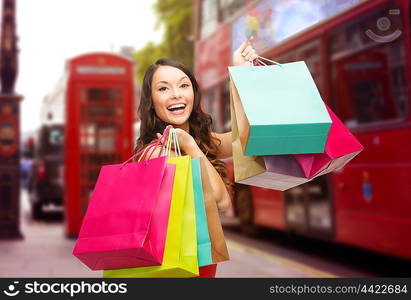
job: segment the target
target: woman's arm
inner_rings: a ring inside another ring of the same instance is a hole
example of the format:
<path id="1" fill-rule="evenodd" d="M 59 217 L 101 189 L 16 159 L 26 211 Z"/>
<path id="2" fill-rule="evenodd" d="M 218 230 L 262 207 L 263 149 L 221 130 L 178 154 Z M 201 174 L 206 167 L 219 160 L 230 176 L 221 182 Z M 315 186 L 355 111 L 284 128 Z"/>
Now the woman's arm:
<path id="1" fill-rule="evenodd" d="M 218 150 L 217 159 L 223 159 L 228 158 L 232 156 L 232 134 L 231 132 L 227 132 L 225 133 L 212 133 L 215 137 L 221 141 L 221 142 L 218 146 Z"/>
<path id="2" fill-rule="evenodd" d="M 252 46 L 253 37 L 251 37 L 239 46 L 239 48 L 234 51 L 233 55 L 232 62 L 234 66 L 249 66 L 252 62 L 254 60 L 258 58 L 258 56 L 255 50 Z M 218 152 L 217 159 L 224 159 L 232 156 L 232 136 L 231 132 L 230 132 L 220 134 L 218 133 L 213 133 L 213 135 L 219 139 L 221 143 L 218 147 Z"/>

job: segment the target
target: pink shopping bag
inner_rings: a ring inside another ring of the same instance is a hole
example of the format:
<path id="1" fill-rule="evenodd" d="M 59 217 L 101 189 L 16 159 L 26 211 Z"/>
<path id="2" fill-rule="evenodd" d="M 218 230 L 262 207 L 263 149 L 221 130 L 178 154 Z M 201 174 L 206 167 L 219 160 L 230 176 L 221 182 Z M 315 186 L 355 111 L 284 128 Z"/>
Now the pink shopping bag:
<path id="1" fill-rule="evenodd" d="M 362 145 L 358 141 L 338 118 L 330 108 L 326 105 L 329 114 L 332 120 L 332 123 L 325 148 L 324 153 L 314 154 L 299 154 L 293 155 L 301 167 L 304 173 L 307 178 L 312 178 L 326 174 L 345 165 L 364 149 Z"/>
<path id="2" fill-rule="evenodd" d="M 78 239 L 72 253 L 92 270 L 102 270 L 161 265 L 163 257 L 170 205 L 174 181 L 175 165 L 167 163 L 167 157 L 160 157 L 149 160 L 127 163 L 132 159 L 139 156 L 141 151 L 122 164 L 106 165 L 102 167 L 85 216 L 81 228 Z M 153 149 L 158 143 L 152 145 Z M 167 135 L 166 131 L 163 136 Z"/>

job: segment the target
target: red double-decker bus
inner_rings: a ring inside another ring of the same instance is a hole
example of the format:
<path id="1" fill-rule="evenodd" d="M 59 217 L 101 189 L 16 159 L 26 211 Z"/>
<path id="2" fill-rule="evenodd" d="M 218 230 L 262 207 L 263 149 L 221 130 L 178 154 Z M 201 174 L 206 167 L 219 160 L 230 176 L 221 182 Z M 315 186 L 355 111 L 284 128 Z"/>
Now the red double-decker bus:
<path id="1" fill-rule="evenodd" d="M 123 162 L 130 156 L 134 143 L 133 124 L 136 120 L 135 99 L 136 90 L 133 72 L 133 61 L 123 56 L 109 53 L 89 53 L 69 59 L 66 64 L 66 69 L 62 78 L 45 100 L 42 110 L 42 128 L 61 129 L 62 141 L 60 147 L 51 149 L 46 153 L 54 157 L 58 155 L 62 156 L 62 161 L 45 164 L 42 171 L 48 173 L 51 177 L 45 190 L 51 190 L 51 184 L 55 184 L 56 178 L 61 178 L 62 186 L 61 190 L 64 198 L 65 232 L 67 236 L 74 237 L 78 235 L 84 215 L 86 211 L 90 197 L 102 165 Z M 42 160 L 47 162 L 47 157 L 43 156 Z"/>
<path id="2" fill-rule="evenodd" d="M 325 102 L 331 107 L 366 149 L 344 168 L 305 184 L 283 192 L 237 184 L 233 192 L 234 212 L 245 229 L 251 231 L 257 225 L 350 245 L 404 258 L 411 259 L 411 167 L 411 120 L 409 112 L 411 95 L 411 57 L 410 0 L 334 0 L 320 1 L 280 0 L 241 1 L 221 0 L 203 0 L 196 2 L 196 38 L 195 71 L 204 95 L 205 107 L 213 117 L 216 132 L 230 131 L 229 99 L 227 67 L 230 63 L 232 52 L 251 35 L 255 36 L 253 46 L 261 56 L 283 63 L 300 60 L 306 62 Z M 232 174 L 232 162 L 228 159 L 226 163 Z"/>

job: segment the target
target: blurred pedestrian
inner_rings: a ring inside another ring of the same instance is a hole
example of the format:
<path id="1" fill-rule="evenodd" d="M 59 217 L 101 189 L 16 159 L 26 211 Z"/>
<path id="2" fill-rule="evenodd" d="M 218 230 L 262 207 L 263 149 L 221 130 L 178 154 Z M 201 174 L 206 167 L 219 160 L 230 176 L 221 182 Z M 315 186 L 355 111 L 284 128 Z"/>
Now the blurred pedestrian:
<path id="1" fill-rule="evenodd" d="M 226 187 L 228 183 L 225 166 L 221 159 L 232 156 L 231 139 L 231 132 L 219 134 L 212 131 L 212 120 L 210 115 L 202 111 L 200 104 L 201 96 L 199 87 L 193 73 L 179 62 L 169 59 L 160 59 L 147 69 L 143 81 L 139 111 L 141 120 L 140 135 L 133 153 L 136 153 L 155 140 L 161 138 L 161 134 L 167 125 L 172 125 L 176 130 L 180 147 L 183 153 L 192 157 L 206 157 L 205 164 L 216 198 L 217 206 L 220 211 L 224 211 L 231 207 L 231 200 Z M 233 54 L 232 64 L 236 66 L 249 65 L 258 57 L 252 45 L 252 37 L 239 47 Z M 216 265 L 200 267 L 200 277 L 215 277 Z"/>
<path id="2" fill-rule="evenodd" d="M 25 157 L 24 156 L 21 160 L 20 164 L 21 168 L 21 185 L 23 189 L 27 189 L 28 187 L 29 173 L 31 165 L 31 160 Z"/>

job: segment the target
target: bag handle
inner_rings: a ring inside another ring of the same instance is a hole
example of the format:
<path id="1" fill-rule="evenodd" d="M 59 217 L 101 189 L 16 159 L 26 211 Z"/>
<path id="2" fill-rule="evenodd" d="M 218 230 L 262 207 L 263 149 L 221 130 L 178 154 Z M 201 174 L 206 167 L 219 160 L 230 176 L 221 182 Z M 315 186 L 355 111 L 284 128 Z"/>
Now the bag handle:
<path id="1" fill-rule="evenodd" d="M 174 128 L 172 132 L 173 134 L 175 148 L 177 151 L 177 156 L 182 156 L 180 147 L 179 145 L 177 133 L 175 129 Z"/>
<path id="2" fill-rule="evenodd" d="M 161 144 L 161 148 L 159 153 L 157 157 L 160 157 L 162 154 L 164 150 L 165 139 L 167 138 L 168 140 L 170 130 L 171 130 L 174 128 L 170 125 L 168 125 L 164 131 L 162 137 L 158 142 L 157 145 L 153 146 L 152 149 L 151 153 L 149 154 L 147 159 L 146 160 L 146 161 L 150 159 L 154 153 L 155 149 L 157 148 L 159 144 Z M 140 161 L 143 159 L 143 155 L 142 155 L 138 161 Z M 146 158 L 145 156 L 144 158 Z"/>
<path id="3" fill-rule="evenodd" d="M 151 152 L 146 157 L 143 153 L 141 156 L 138 161 L 140 162 L 143 158 L 146 161 L 150 159 L 154 153 L 155 149 L 161 144 L 161 148 L 158 156 L 156 157 L 160 157 L 160 156 L 163 151 L 165 141 L 163 141 L 167 138 L 168 138 L 169 133 L 172 128 L 171 124 L 170 126 L 169 124 L 165 129 L 164 131 L 161 139 L 157 141 L 155 145 L 154 144 L 149 148 L 151 148 Z M 145 152 L 148 153 L 148 152 L 149 151 Z"/>
<path id="4" fill-rule="evenodd" d="M 170 131 L 170 133 L 167 138 L 167 143 L 166 147 L 165 152 L 164 154 L 169 157 L 171 156 L 171 143 L 174 143 L 174 148 L 176 153 L 176 157 L 181 156 L 181 150 L 179 145 L 178 138 L 176 131 L 173 127 Z"/>
<path id="5" fill-rule="evenodd" d="M 160 142 L 164 139 L 168 137 L 169 132 L 172 127 L 171 125 L 168 125 L 165 129 L 163 133 L 163 135 L 161 139 L 155 142 L 153 142 L 146 147 L 135 154 L 128 159 L 121 165 L 120 169 L 124 167 L 124 165 L 128 163 L 128 162 L 141 155 L 141 156 L 139 159 L 139 161 L 143 158 L 150 148 L 152 151 L 150 154 L 149 159 L 153 153 L 156 147 L 161 144 L 162 146 L 160 153 L 162 152 L 164 146 L 164 142 L 162 143 Z"/>
<path id="6" fill-rule="evenodd" d="M 162 138 L 158 141 L 147 147 L 145 148 L 146 152 L 142 154 L 138 161 L 140 161 L 145 158 L 146 162 L 151 158 L 156 148 L 160 145 L 162 145 L 161 146 L 160 152 L 158 156 L 159 158 L 162 154 L 164 156 L 165 155 L 169 157 L 171 156 L 171 143 L 174 143 L 174 147 L 177 151 L 176 156 L 181 156 L 181 152 L 179 144 L 177 135 L 175 129 L 170 125 L 169 125 L 164 132 Z M 167 142 L 163 141 L 167 138 Z M 149 150 L 150 148 L 151 152 L 149 154 Z"/>
<path id="7" fill-rule="evenodd" d="M 146 151 L 139 157 L 138 162 L 142 161 L 143 159 L 145 160 L 150 159 L 155 150 L 161 143 L 159 141 L 145 148 Z M 151 150 L 150 154 L 148 156 L 147 154 L 149 149 Z"/>
<path id="8" fill-rule="evenodd" d="M 273 60 L 271 60 L 267 58 L 261 57 L 263 56 L 258 56 L 257 59 L 254 60 L 253 63 L 254 66 L 259 66 L 264 65 L 262 66 L 267 66 L 268 64 L 264 62 L 264 60 L 280 66 L 280 67 L 284 67 L 283 65 Z"/>

